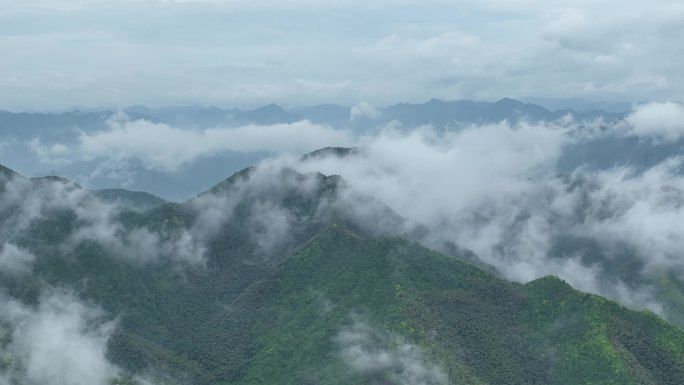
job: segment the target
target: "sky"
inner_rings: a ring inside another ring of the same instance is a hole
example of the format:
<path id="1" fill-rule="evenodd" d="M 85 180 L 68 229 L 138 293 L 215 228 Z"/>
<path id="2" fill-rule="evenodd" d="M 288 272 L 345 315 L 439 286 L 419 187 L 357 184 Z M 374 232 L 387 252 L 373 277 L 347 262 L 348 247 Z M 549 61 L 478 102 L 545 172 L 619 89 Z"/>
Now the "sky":
<path id="1" fill-rule="evenodd" d="M 684 61 L 684 4 L 676 0 L 589 1 L 493 0 L 381 0 L 375 1 L 337 0 L 0 0 L 0 110 L 56 110 L 76 106 L 183 105 L 192 104 L 249 107 L 275 102 L 287 107 L 331 103 L 353 105 L 365 101 L 376 105 L 424 101 L 430 98 L 496 100 L 503 97 L 526 98 L 581 98 L 598 101 L 658 101 L 681 100 L 684 76 L 678 65 Z"/>

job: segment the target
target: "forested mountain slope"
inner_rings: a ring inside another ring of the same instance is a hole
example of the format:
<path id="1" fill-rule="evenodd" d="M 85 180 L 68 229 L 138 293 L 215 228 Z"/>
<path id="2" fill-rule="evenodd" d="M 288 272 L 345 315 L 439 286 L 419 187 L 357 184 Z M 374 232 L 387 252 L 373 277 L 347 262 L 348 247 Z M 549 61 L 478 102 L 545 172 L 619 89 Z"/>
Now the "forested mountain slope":
<path id="1" fill-rule="evenodd" d="M 0 210 L 2 252 L 0 324 L 0 384 L 39 383 L 53 367 L 39 359 L 48 347 L 69 356 L 71 341 L 102 342 L 102 362 L 52 359 L 66 379 L 54 383 L 114 383 L 244 384 L 678 384 L 684 376 L 684 332 L 649 312 L 632 311 L 602 297 L 578 292 L 556 277 L 546 277 L 524 285 L 503 280 L 456 257 L 440 254 L 405 238 L 418 229 L 372 198 L 347 190 L 341 177 L 299 173 L 288 168 L 248 168 L 186 203 L 162 203 L 142 212 L 104 201 L 78 186 L 57 178 L 32 180 L 3 171 Z M 80 320 L 63 333 L 76 337 L 60 342 L 34 339 L 41 320 Z M 83 365 L 103 369 L 91 374 Z"/>

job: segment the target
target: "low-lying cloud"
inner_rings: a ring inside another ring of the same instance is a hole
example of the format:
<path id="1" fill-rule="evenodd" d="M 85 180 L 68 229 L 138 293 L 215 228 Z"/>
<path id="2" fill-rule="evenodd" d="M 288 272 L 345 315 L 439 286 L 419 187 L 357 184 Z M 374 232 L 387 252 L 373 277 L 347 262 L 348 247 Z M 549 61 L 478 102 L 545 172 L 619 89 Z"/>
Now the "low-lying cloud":
<path id="1" fill-rule="evenodd" d="M 83 133 L 80 138 L 80 151 L 84 156 L 92 158 L 106 157 L 117 159 L 136 157 L 142 159 L 149 168 L 165 171 L 173 171 L 201 156 L 207 156 L 229 150 L 249 152 L 253 151 L 302 153 L 333 145 L 349 145 L 352 141 L 349 133 L 306 121 L 300 121 L 288 124 L 260 125 L 255 124 L 237 127 L 220 127 L 201 130 L 181 129 L 161 123 L 156 123 L 144 120 L 131 120 L 124 114 L 118 114 L 108 121 L 108 130 L 92 133 Z"/>
<path id="2" fill-rule="evenodd" d="M 90 192 L 69 182 L 57 179 L 30 180 L 22 177 L 16 177 L 8 181 L 4 186 L 5 190 L 0 197 L 0 241 L 6 242 L 0 255 L 0 265 L 19 272 L 26 269 L 34 258 L 31 254 L 12 245 L 13 240 L 24 236 L 45 221 L 59 221 L 49 227 L 59 226 L 66 232 L 54 251 L 58 250 L 65 254 L 70 254 L 80 243 L 92 241 L 97 243 L 116 257 L 122 258 L 138 264 L 146 264 L 164 259 L 184 263 L 199 265 L 205 263 L 205 246 L 185 228 L 171 229 L 167 231 L 155 231 L 143 226 L 126 226 L 121 217 L 124 206 L 103 201 Z"/>
<path id="3" fill-rule="evenodd" d="M 115 325 L 104 319 L 102 311 L 97 308 L 86 305 L 71 293 L 57 290 L 43 296 L 37 306 L 31 307 L 12 300 L 0 299 L 0 333 L 5 333 L 6 337 L 0 341 L 0 383 L 5 384 L 23 383 L 65 385 L 106 385 L 119 374 L 120 370 L 106 359 L 107 344 Z"/>
<path id="4" fill-rule="evenodd" d="M 684 107 L 681 103 L 669 102 L 663 103 L 649 103 L 636 107 L 634 111 L 626 118 L 626 123 L 631 126 L 631 133 L 636 136 L 657 141 L 670 142 L 676 142 L 684 137 Z"/>
<path id="5" fill-rule="evenodd" d="M 376 107 L 371 104 L 366 102 L 363 102 L 358 104 L 351 107 L 350 114 L 350 119 L 353 120 L 361 119 L 365 118 L 370 119 L 375 119 L 379 117 L 381 113 Z"/>
<path id="6" fill-rule="evenodd" d="M 444 385 L 448 383 L 448 378 L 444 370 L 439 366 L 429 361 L 424 350 L 401 337 L 388 332 L 374 329 L 356 316 L 353 324 L 342 329 L 334 338 L 340 349 L 340 356 L 353 370 L 367 377 L 380 381 L 388 381 L 393 384 L 406 385 Z"/>
<path id="7" fill-rule="evenodd" d="M 0 248 L 0 272 L 8 272 L 11 274 L 25 273 L 29 271 L 32 263 L 36 257 L 32 253 L 9 242 L 5 242 Z"/>

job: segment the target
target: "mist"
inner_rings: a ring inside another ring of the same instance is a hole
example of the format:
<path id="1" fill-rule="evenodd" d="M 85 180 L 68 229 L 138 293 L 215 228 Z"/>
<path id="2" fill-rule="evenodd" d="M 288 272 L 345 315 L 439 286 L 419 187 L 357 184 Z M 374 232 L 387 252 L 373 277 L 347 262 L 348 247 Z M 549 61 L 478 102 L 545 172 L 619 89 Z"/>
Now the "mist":
<path id="1" fill-rule="evenodd" d="M 82 302 L 72 293 L 60 289 L 43 294 L 37 307 L 28 306 L 16 301 L 0 297 L 0 332 L 6 335 L 0 340 L 0 384 L 13 384 L 17 383 L 34 384 L 75 385 L 106 385 L 119 374 L 120 370 L 106 359 L 107 342 L 116 324 L 104 318 L 102 310 Z"/>
<path id="2" fill-rule="evenodd" d="M 449 383 L 445 371 L 438 365 L 430 361 L 426 352 L 418 346 L 407 341 L 400 336 L 391 333 L 385 330 L 373 328 L 359 316 L 352 316 L 353 323 L 339 331 L 335 337 L 335 341 L 340 349 L 339 354 L 346 364 L 354 371 L 360 374 L 369 381 L 389 381 L 394 384 L 405 385 L 441 385 Z"/>
<path id="3" fill-rule="evenodd" d="M 9 272 L 13 271 L 17 272 L 26 271 L 35 258 L 30 252 L 12 243 L 19 241 L 26 242 L 25 235 L 40 232 L 42 228 L 57 228 L 67 232 L 51 252 L 59 251 L 61 255 L 70 255 L 81 243 L 90 241 L 95 242 L 118 258 L 140 265 L 167 260 L 188 264 L 202 265 L 204 261 L 204 246 L 191 235 L 187 230 L 180 228 L 167 231 L 156 231 L 140 225 L 127 225 L 121 217 L 129 209 L 123 204 L 106 202 L 87 190 L 68 181 L 57 178 L 48 178 L 32 180 L 17 175 L 4 183 L 4 191 L 0 199 L 0 240 L 5 242 L 0 255 L 0 264 Z"/>

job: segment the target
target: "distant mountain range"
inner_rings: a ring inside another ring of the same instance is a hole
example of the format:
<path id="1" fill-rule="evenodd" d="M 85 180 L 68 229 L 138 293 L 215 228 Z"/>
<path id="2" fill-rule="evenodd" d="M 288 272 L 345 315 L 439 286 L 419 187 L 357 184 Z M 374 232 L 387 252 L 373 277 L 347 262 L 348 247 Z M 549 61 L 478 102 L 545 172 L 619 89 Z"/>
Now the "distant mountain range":
<path id="1" fill-rule="evenodd" d="M 118 111 L 104 109 L 83 111 L 75 110 L 58 113 L 14 113 L 0 111 L 0 162 L 10 165 L 27 175 L 62 175 L 93 189 L 120 188 L 145 191 L 171 201 L 185 200 L 219 181 L 225 174 L 237 171 L 260 160 L 274 155 L 274 151 L 233 151 L 229 150 L 198 157 L 177 170 L 152 169 L 136 156 L 113 159 L 103 157 L 85 158 L 78 153 L 82 135 L 110 129 L 107 121 Z M 505 121 L 514 126 L 522 122 L 574 122 L 581 125 L 608 127 L 622 120 L 626 114 L 584 108 L 580 111 L 569 109 L 550 110 L 535 104 L 505 98 L 496 102 L 432 100 L 419 104 L 403 103 L 380 108 L 371 107 L 372 113 L 355 107 L 331 104 L 287 109 L 271 104 L 251 110 L 244 109 L 194 106 L 176 107 L 153 107 L 136 106 L 123 109 L 130 121 L 143 120 L 188 130 L 257 125 L 289 124 L 303 120 L 349 132 L 353 135 L 373 135 L 388 126 L 407 132 L 426 125 L 433 127 L 438 133 L 457 131 L 472 125 L 499 123 Z M 557 165 L 558 173 L 568 173 L 580 166 L 603 169 L 620 163 L 644 168 L 680 151 L 682 143 L 647 143 L 635 137 L 626 138 L 607 134 L 588 141 L 582 141 L 568 147 Z"/>
<path id="2" fill-rule="evenodd" d="M 286 110 L 274 104 L 267 105 L 253 110 L 223 109 L 216 107 L 201 107 L 197 106 L 152 108 L 144 107 L 134 107 L 123 109 L 127 112 L 152 117 L 157 120 L 181 127 L 203 127 L 230 126 L 250 124 L 286 124 L 301 120 L 307 120 L 317 123 L 329 124 L 336 127 L 348 127 L 369 131 L 369 120 L 378 123 L 398 122 L 409 128 L 421 125 L 430 125 L 441 130 L 458 128 L 464 125 L 487 123 L 496 123 L 506 120 L 514 124 L 523 120 L 532 122 L 551 121 L 570 116 L 579 121 L 600 119 L 609 122 L 621 119 L 625 114 L 593 110 L 578 112 L 571 109 L 560 109 L 552 111 L 537 105 L 505 98 L 495 102 L 482 102 L 466 100 L 456 101 L 443 101 L 435 99 L 419 104 L 402 103 L 377 109 L 378 114 L 374 116 L 360 116 L 356 119 L 352 119 L 352 107 L 329 104 L 296 108 Z"/>
<path id="3" fill-rule="evenodd" d="M 409 127 L 426 124 L 430 124 L 440 129 L 456 128 L 465 124 L 491 123 L 505 120 L 514 123 L 524 119 L 533 122 L 555 120 L 569 115 L 580 121 L 601 118 L 608 122 L 622 118 L 624 114 L 599 110 L 577 111 L 570 109 L 549 110 L 541 106 L 508 98 L 504 98 L 496 102 L 484 102 L 467 100 L 455 101 L 443 101 L 435 99 L 420 104 L 402 103 L 377 109 L 378 115 L 368 119 L 380 122 L 397 121 Z M 331 104 L 294 108 L 287 110 L 275 104 L 270 104 L 251 110 L 233 108 L 227 109 L 216 107 L 191 106 L 173 107 L 155 107 L 135 106 L 122 109 L 134 120 L 143 119 L 185 128 L 210 128 L 220 126 L 234 126 L 250 124 L 266 125 L 291 123 L 296 121 L 303 120 L 334 125 L 354 126 L 359 124 L 351 121 L 352 107 Z M 118 110 L 104 110 L 84 112 L 79 110 L 57 113 L 16 113 L 0 111 L 0 137 L 29 138 L 46 134 L 43 130 L 48 129 L 56 136 L 61 135 L 76 127 L 85 131 L 103 128 L 104 123 L 110 115 Z"/>

